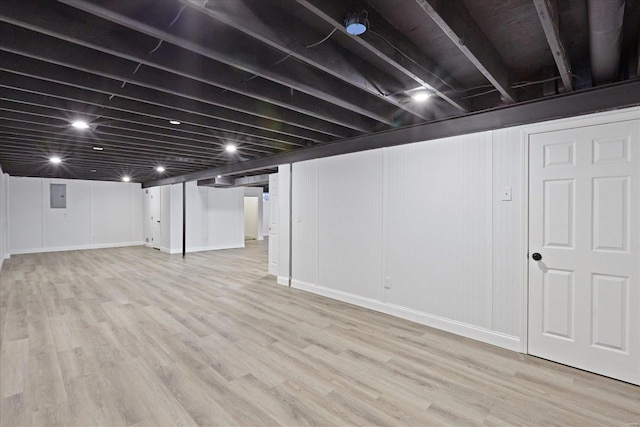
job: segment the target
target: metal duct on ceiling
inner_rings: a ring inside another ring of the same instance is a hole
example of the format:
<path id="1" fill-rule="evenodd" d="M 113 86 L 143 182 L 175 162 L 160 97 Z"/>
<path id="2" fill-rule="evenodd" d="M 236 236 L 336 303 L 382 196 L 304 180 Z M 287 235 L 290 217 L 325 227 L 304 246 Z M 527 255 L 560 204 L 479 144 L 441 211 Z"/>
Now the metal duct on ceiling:
<path id="1" fill-rule="evenodd" d="M 598 84 L 610 82 L 615 80 L 617 76 L 619 68 L 621 53 L 622 33 L 625 5 L 625 0 L 588 0 L 588 7 L 589 28 L 590 36 L 590 48 L 592 76 L 594 84 Z"/>

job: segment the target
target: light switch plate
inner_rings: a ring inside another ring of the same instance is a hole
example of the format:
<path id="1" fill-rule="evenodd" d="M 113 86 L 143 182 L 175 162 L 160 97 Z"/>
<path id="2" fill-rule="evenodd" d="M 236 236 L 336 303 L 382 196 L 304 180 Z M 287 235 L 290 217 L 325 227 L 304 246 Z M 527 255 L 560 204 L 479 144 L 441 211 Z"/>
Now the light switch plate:
<path id="1" fill-rule="evenodd" d="M 512 188 L 510 187 L 503 187 L 502 190 L 501 200 L 504 201 L 511 201 L 512 199 Z"/>

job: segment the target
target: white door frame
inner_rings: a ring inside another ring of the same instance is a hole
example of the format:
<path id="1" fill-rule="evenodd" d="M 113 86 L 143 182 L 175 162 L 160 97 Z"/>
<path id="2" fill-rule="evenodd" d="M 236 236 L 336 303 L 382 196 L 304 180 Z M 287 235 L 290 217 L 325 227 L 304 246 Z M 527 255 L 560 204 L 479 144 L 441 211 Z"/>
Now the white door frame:
<path id="1" fill-rule="evenodd" d="M 521 186 L 523 196 L 521 203 L 521 207 L 523 215 L 522 221 L 522 243 L 523 241 L 521 268 L 522 276 L 521 303 L 520 345 L 521 353 L 528 354 L 528 328 L 529 306 L 529 264 L 528 260 L 529 240 L 529 156 L 530 136 L 536 134 L 602 124 L 640 119 L 640 107 L 633 107 L 618 111 L 617 110 L 551 121 L 538 124 L 526 125 L 522 127 L 521 136 L 521 143 L 523 147 Z"/>

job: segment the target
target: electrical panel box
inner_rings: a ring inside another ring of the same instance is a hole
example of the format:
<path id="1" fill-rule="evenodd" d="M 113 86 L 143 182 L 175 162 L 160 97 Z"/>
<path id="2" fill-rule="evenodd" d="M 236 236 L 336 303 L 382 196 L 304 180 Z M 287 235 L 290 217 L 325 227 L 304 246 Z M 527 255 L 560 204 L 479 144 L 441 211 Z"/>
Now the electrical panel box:
<path id="1" fill-rule="evenodd" d="M 67 205 L 66 200 L 67 197 L 66 192 L 66 184 L 50 184 L 50 209 L 66 209 Z"/>

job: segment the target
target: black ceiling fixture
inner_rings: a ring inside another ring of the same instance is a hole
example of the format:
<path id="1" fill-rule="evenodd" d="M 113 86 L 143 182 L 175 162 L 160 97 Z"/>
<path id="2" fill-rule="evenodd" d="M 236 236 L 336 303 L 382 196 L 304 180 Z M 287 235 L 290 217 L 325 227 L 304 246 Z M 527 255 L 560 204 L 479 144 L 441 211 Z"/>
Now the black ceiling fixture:
<path id="1" fill-rule="evenodd" d="M 368 18 L 368 14 L 366 10 L 356 13 L 352 13 L 347 16 L 344 23 L 347 33 L 351 35 L 357 36 L 361 35 L 366 32 L 369 26 Z"/>

